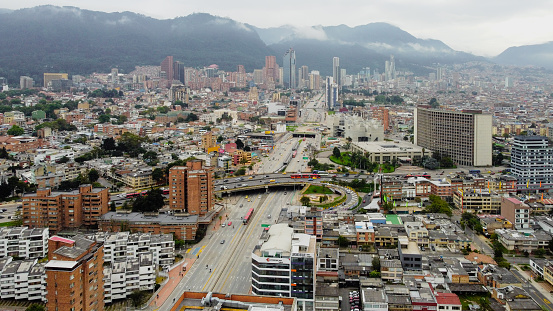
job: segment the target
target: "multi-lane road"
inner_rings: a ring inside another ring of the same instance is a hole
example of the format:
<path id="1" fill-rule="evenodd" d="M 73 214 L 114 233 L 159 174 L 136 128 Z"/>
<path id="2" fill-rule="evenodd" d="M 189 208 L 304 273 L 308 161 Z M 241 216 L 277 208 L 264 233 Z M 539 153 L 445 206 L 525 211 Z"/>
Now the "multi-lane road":
<path id="1" fill-rule="evenodd" d="M 159 310 L 169 310 L 172 304 L 173 298 L 177 298 L 184 291 L 213 291 L 223 293 L 249 294 L 251 285 L 251 254 L 258 241 L 263 229 L 262 224 L 273 224 L 278 219 L 281 207 L 287 205 L 293 195 L 292 191 L 286 194 L 282 191 L 275 191 L 265 194 L 250 195 L 247 200 L 245 195 L 233 196 L 226 199 L 226 213 L 228 217 L 223 220 L 225 227 L 219 226 L 217 230 L 209 232 L 201 242 L 188 252 L 197 257 L 196 261 L 164 304 Z M 251 207 L 255 209 L 254 215 L 246 226 L 242 222 L 242 218 Z"/>

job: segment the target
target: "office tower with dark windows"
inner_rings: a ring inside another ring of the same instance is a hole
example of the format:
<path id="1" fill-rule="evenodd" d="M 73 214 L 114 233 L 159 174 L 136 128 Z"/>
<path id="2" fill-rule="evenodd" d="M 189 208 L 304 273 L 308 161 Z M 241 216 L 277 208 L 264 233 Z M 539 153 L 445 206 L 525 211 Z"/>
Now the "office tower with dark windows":
<path id="1" fill-rule="evenodd" d="M 332 76 L 335 83 L 340 87 L 341 84 L 340 67 L 339 57 L 334 57 L 333 60 L 333 76 Z"/>
<path id="2" fill-rule="evenodd" d="M 162 61 L 161 66 L 161 78 L 167 80 L 167 87 L 170 87 L 171 84 L 174 76 L 174 72 L 173 68 L 174 68 L 173 56 L 168 56 Z"/>
<path id="3" fill-rule="evenodd" d="M 296 60 L 295 51 L 291 48 L 284 54 L 283 61 L 283 84 L 285 88 L 295 89 L 296 85 Z"/>

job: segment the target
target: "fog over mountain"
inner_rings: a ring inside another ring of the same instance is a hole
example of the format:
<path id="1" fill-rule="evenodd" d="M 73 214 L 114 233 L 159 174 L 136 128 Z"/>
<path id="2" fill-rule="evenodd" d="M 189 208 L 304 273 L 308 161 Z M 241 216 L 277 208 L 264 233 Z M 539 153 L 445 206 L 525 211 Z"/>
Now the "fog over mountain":
<path id="1" fill-rule="evenodd" d="M 319 70 L 323 76 L 331 74 L 332 57 L 340 57 L 341 67 L 351 74 L 356 73 L 366 67 L 383 72 L 385 62 L 392 53 L 395 57 L 397 70 L 409 70 L 419 74 L 425 74 L 433 70 L 437 64 L 448 64 L 487 59 L 471 54 L 454 50 L 439 40 L 420 39 L 397 27 L 384 23 L 375 23 L 354 27 L 342 25 L 328 26 L 296 27 L 287 25 L 275 28 L 260 28 L 229 19 L 201 13 L 165 20 L 160 20 L 131 12 L 111 13 L 83 10 L 73 7 L 39 6 L 32 8 L 12 11 L 0 9 L 0 35 L 3 39 L 0 49 L 0 76 L 7 77 L 11 84 L 17 83 L 20 75 L 28 75 L 41 82 L 43 72 L 67 72 L 71 74 L 88 74 L 94 72 L 109 72 L 111 68 L 118 67 L 123 72 L 129 72 L 137 65 L 158 65 L 168 55 L 190 67 L 201 67 L 216 63 L 224 70 L 235 71 L 237 65 L 244 65 L 247 71 L 263 68 L 265 55 L 275 55 L 280 65 L 285 51 L 291 47 L 296 50 L 297 66 L 308 65 L 310 70 Z M 492 60 L 505 64 L 548 66 L 547 59 L 551 59 L 552 43 L 534 46 L 511 48 Z"/>

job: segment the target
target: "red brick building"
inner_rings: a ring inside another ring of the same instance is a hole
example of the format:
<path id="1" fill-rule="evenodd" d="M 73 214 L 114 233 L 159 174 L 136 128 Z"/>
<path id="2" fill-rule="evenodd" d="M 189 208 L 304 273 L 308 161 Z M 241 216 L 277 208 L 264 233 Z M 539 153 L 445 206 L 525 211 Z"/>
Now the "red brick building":
<path id="1" fill-rule="evenodd" d="M 40 189 L 34 194 L 26 194 L 22 199 L 22 213 L 23 225 L 32 228 L 40 228 L 47 227 L 52 233 L 56 233 L 64 229 L 69 228 L 75 229 L 83 226 L 92 227 L 97 226 L 100 216 L 108 212 L 109 192 L 107 188 L 94 188 L 89 184 L 85 185 L 81 185 L 78 190 L 58 192 L 53 191 L 49 188 L 44 189 Z"/>
<path id="2" fill-rule="evenodd" d="M 213 180 L 213 170 L 210 168 L 204 168 L 200 159 L 187 162 L 186 166 L 178 166 L 172 167 L 169 171 L 169 205 L 172 210 L 193 215 L 205 216 L 208 212 L 212 210 L 215 202 Z"/>
<path id="3" fill-rule="evenodd" d="M 47 304 L 46 306 L 48 310 L 68 311 L 78 310 L 89 311 L 95 311 L 104 310 L 103 257 L 103 244 L 82 237 L 78 237 L 73 240 L 55 236 L 50 239 L 48 244 L 49 250 L 48 257 L 49 261 L 46 265 L 45 269 L 48 282 L 46 286 L 47 292 Z"/>

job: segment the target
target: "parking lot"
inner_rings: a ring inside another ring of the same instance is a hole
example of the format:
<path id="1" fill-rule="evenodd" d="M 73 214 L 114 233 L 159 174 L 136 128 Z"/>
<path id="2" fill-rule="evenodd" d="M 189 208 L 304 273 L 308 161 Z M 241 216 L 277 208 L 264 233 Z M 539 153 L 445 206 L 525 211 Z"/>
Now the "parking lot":
<path id="1" fill-rule="evenodd" d="M 4 223 L 13 221 L 17 211 L 21 209 L 18 209 L 18 206 L 22 206 L 20 202 L 16 202 L 18 203 L 12 203 L 4 204 L 0 205 L 0 223 Z"/>

